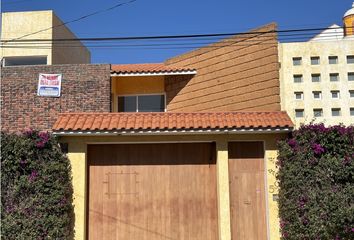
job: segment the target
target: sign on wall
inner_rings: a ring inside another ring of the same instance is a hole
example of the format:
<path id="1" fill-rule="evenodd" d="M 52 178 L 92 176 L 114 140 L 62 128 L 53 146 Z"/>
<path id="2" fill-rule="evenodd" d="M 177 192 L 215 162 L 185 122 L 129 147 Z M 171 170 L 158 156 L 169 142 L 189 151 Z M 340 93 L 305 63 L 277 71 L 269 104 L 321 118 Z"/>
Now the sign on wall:
<path id="1" fill-rule="evenodd" d="M 62 75 L 60 74 L 39 74 L 39 78 L 37 95 L 39 96 L 52 97 L 60 97 L 61 91 L 61 83 Z"/>

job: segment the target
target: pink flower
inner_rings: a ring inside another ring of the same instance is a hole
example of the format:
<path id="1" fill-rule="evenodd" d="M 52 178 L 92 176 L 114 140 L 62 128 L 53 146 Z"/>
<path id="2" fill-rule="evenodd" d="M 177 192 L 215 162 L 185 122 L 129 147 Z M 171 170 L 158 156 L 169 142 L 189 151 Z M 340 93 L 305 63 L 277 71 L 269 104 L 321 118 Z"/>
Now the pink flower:
<path id="1" fill-rule="evenodd" d="M 29 177 L 29 181 L 31 182 L 35 180 L 38 176 L 38 172 L 35 170 L 34 169 L 31 173 L 31 175 Z"/>
<path id="2" fill-rule="evenodd" d="M 321 153 L 325 152 L 325 149 L 319 144 L 314 143 L 312 146 L 312 148 L 314 152 L 316 155 L 320 155 Z"/>

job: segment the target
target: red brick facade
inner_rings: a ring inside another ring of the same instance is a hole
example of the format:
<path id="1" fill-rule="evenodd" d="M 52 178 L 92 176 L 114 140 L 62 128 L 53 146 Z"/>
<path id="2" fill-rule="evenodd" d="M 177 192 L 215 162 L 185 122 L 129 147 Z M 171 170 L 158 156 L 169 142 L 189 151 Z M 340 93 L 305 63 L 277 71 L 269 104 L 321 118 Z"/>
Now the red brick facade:
<path id="1" fill-rule="evenodd" d="M 96 64 L 81 64 L 71 65 L 67 65 L 37 66 L 5 67 L 1 68 L 1 130 L 13 132 L 20 131 L 26 128 L 31 128 L 50 131 L 60 112 L 110 112 L 110 65 L 106 64 L 94 65 Z M 61 97 L 58 98 L 37 96 L 38 77 L 40 73 L 53 73 L 62 74 L 62 84 Z"/>

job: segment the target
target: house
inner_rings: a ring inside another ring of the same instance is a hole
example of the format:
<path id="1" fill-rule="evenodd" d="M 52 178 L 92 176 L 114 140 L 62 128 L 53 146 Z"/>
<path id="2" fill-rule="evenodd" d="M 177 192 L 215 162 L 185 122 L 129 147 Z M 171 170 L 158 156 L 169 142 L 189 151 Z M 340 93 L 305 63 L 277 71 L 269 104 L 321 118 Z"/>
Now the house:
<path id="1" fill-rule="evenodd" d="M 63 65 L 2 67 L 3 74 L 1 98 L 2 129 L 14 132 L 27 127 L 49 130 L 59 137 L 71 162 L 73 178 L 75 214 L 75 239 L 252 239 L 279 239 L 279 221 L 277 211 L 277 186 L 275 178 L 277 152 L 276 141 L 287 136 L 294 126 L 286 112 L 281 111 L 277 38 L 275 24 L 270 24 L 170 59 L 162 63 L 113 65 L 103 64 L 69 64 Z M 61 97 L 45 97 L 37 95 L 38 77 L 39 73 L 62 74 Z"/>
<path id="2" fill-rule="evenodd" d="M 1 46 L 0 57 L 3 66 L 34 65 L 70 64 L 90 63 L 90 51 L 79 41 L 74 41 L 70 42 L 70 46 L 76 47 L 67 47 L 67 43 L 51 40 L 66 39 L 77 39 L 76 37 L 50 9 L 45 11 L 8 12 L 1 13 L 2 22 L 0 35 L 3 42 Z"/>
<path id="3" fill-rule="evenodd" d="M 341 123 L 349 125 L 354 123 L 354 33 L 353 35 L 354 3 L 353 8 L 349 10 L 344 14 L 343 21 L 344 28 L 334 24 L 311 39 L 306 42 L 292 42 L 279 44 L 279 58 L 281 63 L 280 74 L 281 103 L 282 110 L 286 110 L 298 128 L 301 124 L 313 121 L 317 123 L 322 122 L 327 125 L 335 125 Z"/>

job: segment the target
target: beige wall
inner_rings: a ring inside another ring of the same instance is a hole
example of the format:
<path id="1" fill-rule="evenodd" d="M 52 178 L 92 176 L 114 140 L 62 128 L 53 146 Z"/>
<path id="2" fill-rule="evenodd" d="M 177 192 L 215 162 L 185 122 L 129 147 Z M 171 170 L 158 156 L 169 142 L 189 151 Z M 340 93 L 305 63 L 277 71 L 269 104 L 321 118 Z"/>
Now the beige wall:
<path id="1" fill-rule="evenodd" d="M 74 34 L 65 26 L 56 28 L 51 28 L 62 23 L 54 14 L 52 10 L 46 11 L 13 12 L 2 13 L 2 19 L 1 40 L 9 40 L 21 37 L 27 34 L 29 34 L 46 29 L 47 30 L 22 38 L 20 39 L 42 39 L 65 38 L 76 38 Z M 71 45 L 77 45 L 77 48 L 59 48 L 57 43 L 53 44 L 49 41 L 41 42 L 27 42 L 27 48 L 21 42 L 21 48 L 9 48 L 9 46 L 14 46 L 15 43 L 6 43 L 3 48 L 0 49 L 0 58 L 14 56 L 47 56 L 47 64 L 65 64 L 86 63 L 90 63 L 90 53 L 87 48 L 83 46 L 80 42 L 68 43 Z"/>
<path id="2" fill-rule="evenodd" d="M 350 98 L 349 90 L 354 90 L 354 81 L 348 81 L 348 72 L 354 72 L 354 64 L 346 64 L 346 55 L 354 55 L 354 40 L 349 40 L 345 39 L 337 41 L 308 42 L 288 43 L 279 43 L 279 51 L 281 64 L 280 75 L 281 103 L 282 110 L 286 110 L 297 127 L 302 123 L 308 123 L 313 120 L 316 122 L 323 122 L 327 125 L 332 125 L 342 123 L 348 125 L 354 123 L 354 116 L 350 116 L 350 108 L 354 108 L 354 98 Z M 318 108 L 323 108 L 323 117 L 314 118 L 312 110 Z M 341 108 L 341 117 L 331 117 L 331 108 Z M 293 74 L 303 74 L 303 83 L 294 83 L 293 78 Z M 330 82 L 329 73 L 339 73 L 339 82 Z M 310 60 L 312 56 L 320 56 L 320 65 L 311 65 Z M 328 56 L 338 56 L 338 64 L 330 65 L 328 62 Z M 295 118 L 295 109 L 304 109 L 304 118 Z M 321 81 L 318 83 L 311 81 L 311 74 L 321 74 Z M 293 66 L 293 57 L 302 57 L 302 64 L 299 66 Z M 313 97 L 313 91 L 322 91 L 322 100 L 316 100 Z M 336 90 L 340 91 L 340 99 L 332 99 L 331 91 Z M 294 92 L 303 92 L 304 100 L 295 100 Z"/>
<path id="3" fill-rule="evenodd" d="M 268 236 L 270 240 L 276 240 L 280 239 L 279 229 L 278 208 L 277 202 L 274 198 L 273 194 L 277 194 L 275 179 L 276 168 L 275 163 L 277 155 L 275 140 L 286 136 L 282 134 L 267 134 L 248 134 L 188 135 L 175 136 L 171 135 L 165 136 L 132 136 L 80 137 L 61 137 L 59 141 L 69 143 L 69 151 L 68 156 L 71 162 L 73 178 L 75 222 L 75 240 L 84 240 L 86 232 L 87 198 L 86 185 L 87 187 L 87 144 L 109 143 L 160 142 L 192 142 L 211 141 L 216 142 L 217 158 L 217 178 L 218 206 L 219 240 L 231 240 L 230 198 L 229 193 L 228 162 L 228 154 L 227 143 L 230 141 L 264 141 L 265 145 L 266 187 L 266 198 L 267 220 L 269 232 Z"/>

